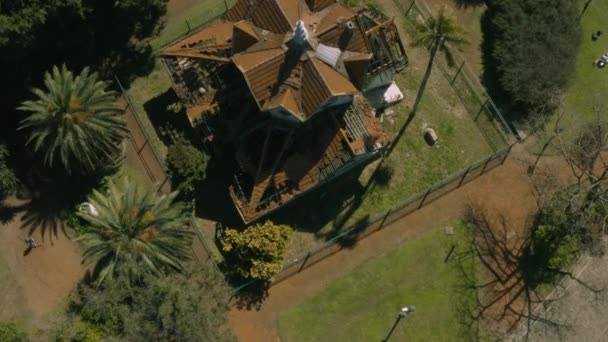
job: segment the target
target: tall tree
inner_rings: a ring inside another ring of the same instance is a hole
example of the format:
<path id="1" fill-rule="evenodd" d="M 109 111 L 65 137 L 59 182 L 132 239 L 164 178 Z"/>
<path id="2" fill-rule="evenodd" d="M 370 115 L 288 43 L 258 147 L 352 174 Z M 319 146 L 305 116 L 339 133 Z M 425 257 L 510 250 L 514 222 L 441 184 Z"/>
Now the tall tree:
<path id="1" fill-rule="evenodd" d="M 45 164 L 52 166 L 59 159 L 65 169 L 69 172 L 77 167 L 87 173 L 97 169 L 101 163 L 113 160 L 119 152 L 119 146 L 126 134 L 127 130 L 124 120 L 119 115 L 123 112 L 115 103 L 115 93 L 107 90 L 108 82 L 98 81 L 97 73 L 90 73 L 87 67 L 75 78 L 65 65 L 60 68 L 54 66 L 51 73 L 45 73 L 44 82 L 47 90 L 32 89 L 38 99 L 23 102 L 19 109 L 31 113 L 28 117 L 21 121 L 21 129 L 28 129 L 30 132 L 27 144 L 32 146 L 34 151 L 43 153 Z"/>
<path id="2" fill-rule="evenodd" d="M 566 88 L 576 66 L 576 60 L 582 39 L 578 2 L 573 0 L 488 0 L 488 26 L 484 37 L 489 43 L 490 55 L 489 66 L 496 69 L 499 86 L 506 96 L 509 103 L 523 113 L 533 112 L 544 106 L 553 98 L 557 98 Z M 553 107 L 557 107 L 557 102 Z"/>
<path id="3" fill-rule="evenodd" d="M 91 211 L 78 213 L 88 224 L 87 232 L 78 239 L 84 242 L 86 248 L 84 259 L 95 264 L 98 272 L 100 284 L 107 277 L 112 277 L 116 269 L 127 263 L 133 262 L 156 274 L 177 271 L 182 268 L 182 261 L 189 259 L 192 232 L 187 228 L 188 216 L 182 204 L 174 202 L 178 192 L 157 196 L 155 187 L 146 187 L 126 176 L 109 185 L 108 193 L 94 191 L 89 200 L 92 206 Z"/>
<path id="4" fill-rule="evenodd" d="M 428 49 L 430 53 L 429 61 L 415 100 L 414 104 L 407 120 L 402 127 L 394 140 L 387 153 L 388 156 L 393 150 L 416 114 L 427 84 L 430 77 L 435 59 L 438 52 L 444 53 L 449 64 L 453 64 L 453 59 L 448 44 L 458 48 L 468 43 L 463 36 L 464 30 L 455 24 L 454 19 L 445 14 L 445 8 L 442 7 L 436 17 L 430 17 L 424 23 L 417 26 L 419 33 L 418 39 L 412 44 L 413 46 L 424 47 Z"/>
<path id="5" fill-rule="evenodd" d="M 97 340 L 120 341 L 174 341 L 178 342 L 221 341 L 235 341 L 228 325 L 226 317 L 230 292 L 221 279 L 221 274 L 208 265 L 195 265 L 191 264 L 180 273 L 162 277 L 158 277 L 136 268 L 131 268 L 129 273 L 120 272 L 113 279 L 109 279 L 98 288 L 82 287 L 72 306 L 67 321 L 60 325 L 55 337 L 57 341 L 72 341 L 95 340 L 80 337 L 96 334 Z"/>

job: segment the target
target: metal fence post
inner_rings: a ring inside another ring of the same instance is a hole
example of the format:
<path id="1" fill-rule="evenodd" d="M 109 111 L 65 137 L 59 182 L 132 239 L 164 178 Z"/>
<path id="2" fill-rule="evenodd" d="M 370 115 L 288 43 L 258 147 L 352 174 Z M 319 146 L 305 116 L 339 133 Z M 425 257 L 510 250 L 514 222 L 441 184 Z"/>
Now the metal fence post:
<path id="1" fill-rule="evenodd" d="M 482 105 L 474 121 L 477 122 L 478 119 L 481 114 L 485 108 L 488 102 L 488 98 L 486 98 L 486 99 Z"/>
<path id="2" fill-rule="evenodd" d="M 504 163 L 509 155 L 511 150 L 514 145 L 515 144 L 511 144 L 508 148 L 508 150 L 507 150 L 505 155 L 502 161 L 501 160 L 501 165 L 504 164 Z"/>
<path id="3" fill-rule="evenodd" d="M 491 160 L 493 160 L 496 154 L 493 155 L 487 158 L 486 162 L 485 162 L 480 175 L 483 175 L 485 171 Z"/>
<path id="4" fill-rule="evenodd" d="M 406 11 L 405 12 L 405 16 L 407 16 L 413 7 L 415 3 L 415 0 L 412 0 L 411 4 L 410 5 Z"/>
<path id="5" fill-rule="evenodd" d="M 310 257 L 311 256 L 311 252 L 309 251 L 306 257 L 298 271 L 298 273 L 302 271 L 303 270 L 305 265 L 306 265 L 306 263 Z"/>
<path id="6" fill-rule="evenodd" d="M 461 71 L 464 66 L 465 62 L 463 61 L 460 66 L 452 81 L 450 83 L 451 85 L 455 85 L 454 84 Z"/>
<path id="7" fill-rule="evenodd" d="M 165 174 L 165 178 L 161 184 L 160 185 L 157 192 L 162 192 L 162 189 L 169 179 L 170 178 L 169 176 Z"/>
<path id="8" fill-rule="evenodd" d="M 418 208 L 419 209 L 423 206 L 425 201 L 427 197 L 430 193 L 432 191 L 433 187 L 431 186 L 427 191 L 423 197 L 423 198 Z"/>
<path id="9" fill-rule="evenodd" d="M 389 208 L 387 211 L 387 212 L 384 216 L 378 228 L 376 229 L 379 230 L 382 228 L 388 217 L 391 213 L 392 212 L 392 208 Z"/>
<path id="10" fill-rule="evenodd" d="M 459 188 L 462 184 L 464 180 L 468 174 L 471 169 L 472 165 L 468 167 L 461 178 L 459 182 L 457 187 Z"/>

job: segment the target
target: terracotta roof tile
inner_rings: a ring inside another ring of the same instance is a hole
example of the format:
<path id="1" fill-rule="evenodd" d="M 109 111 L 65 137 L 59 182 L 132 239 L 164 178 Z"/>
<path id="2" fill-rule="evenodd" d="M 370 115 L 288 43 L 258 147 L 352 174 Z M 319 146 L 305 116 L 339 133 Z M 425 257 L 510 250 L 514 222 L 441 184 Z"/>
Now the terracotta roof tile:
<path id="1" fill-rule="evenodd" d="M 318 70 L 315 66 L 312 58 L 303 63 L 302 88 L 306 91 L 302 91 L 301 98 L 302 108 L 304 112 L 310 115 L 318 111 L 320 105 L 324 102 L 331 96 L 331 92 L 326 83 L 322 78 Z"/>
<path id="2" fill-rule="evenodd" d="M 321 61 L 316 58 L 310 58 L 318 71 L 320 76 L 333 96 L 349 94 L 353 94 L 357 92 L 357 90 L 354 86 L 349 80 L 334 69 L 328 65 Z"/>
<path id="3" fill-rule="evenodd" d="M 371 54 L 363 54 L 351 57 L 344 60 L 344 65 L 348 73 L 349 77 L 353 84 L 357 86 L 361 86 L 365 76 L 367 72 L 367 68 L 371 59 Z"/>
<path id="4" fill-rule="evenodd" d="M 280 106 L 291 112 L 294 115 L 299 116 L 301 112 L 300 108 L 298 104 L 294 93 L 291 88 L 287 88 L 286 90 L 274 98 L 271 105 L 268 109 L 275 108 Z"/>
<path id="5" fill-rule="evenodd" d="M 229 45 L 232 39 L 233 27 L 233 23 L 223 21 L 211 25 L 167 47 L 164 51 L 169 51 L 205 45 Z"/>
<path id="6" fill-rule="evenodd" d="M 339 24 L 334 28 L 324 33 L 321 33 L 318 37 L 320 43 L 330 46 L 337 47 L 344 51 L 346 50 L 356 52 L 368 53 L 368 47 L 364 32 L 359 25 L 356 20 L 352 19 Z M 351 30 L 346 23 L 351 22 L 354 26 Z"/>
<path id="7" fill-rule="evenodd" d="M 256 43 L 261 39 L 258 34 L 250 24 L 245 21 L 240 21 L 234 25 L 232 43 L 233 51 L 236 53 L 240 52 L 250 47 Z"/>
<path id="8" fill-rule="evenodd" d="M 250 0 L 238 0 L 224 15 L 224 19 L 229 21 L 238 22 L 245 19 L 247 15 L 251 5 L 252 1 Z"/>
<path id="9" fill-rule="evenodd" d="M 328 6 L 336 2 L 334 1 L 336 0 L 306 0 L 306 4 L 307 4 L 310 10 L 314 12 L 319 11 Z"/>
<path id="10" fill-rule="evenodd" d="M 346 21 L 355 16 L 355 12 L 349 8 L 339 3 L 337 3 L 327 9 L 328 12 L 323 16 L 316 29 L 318 34 L 322 34 L 322 33 L 338 24 L 338 19 L 342 18 Z"/>
<path id="11" fill-rule="evenodd" d="M 271 97 L 272 93 L 277 87 L 279 80 L 280 70 L 285 58 L 285 50 L 279 48 L 266 50 L 250 53 L 239 54 L 232 57 L 232 60 L 243 74 L 251 91 L 259 106 L 262 107 L 267 100 Z"/>
<path id="12" fill-rule="evenodd" d="M 286 18 L 291 25 L 293 27 L 300 18 L 301 9 L 300 6 L 300 1 L 288 0 L 276 0 L 276 1 L 286 17 Z"/>
<path id="13" fill-rule="evenodd" d="M 257 5 L 254 11 L 251 12 L 251 19 L 258 27 L 277 33 L 283 33 L 289 31 L 294 23 L 290 23 L 288 19 L 276 0 L 257 0 Z"/>

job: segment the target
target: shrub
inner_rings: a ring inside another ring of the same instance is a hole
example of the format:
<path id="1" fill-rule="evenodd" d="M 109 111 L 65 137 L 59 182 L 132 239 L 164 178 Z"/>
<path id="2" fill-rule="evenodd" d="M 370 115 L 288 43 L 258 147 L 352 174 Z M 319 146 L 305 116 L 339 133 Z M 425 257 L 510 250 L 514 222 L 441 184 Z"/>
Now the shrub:
<path id="1" fill-rule="evenodd" d="M 27 335 L 21 331 L 20 331 L 15 323 L 7 321 L 0 321 L 0 341 L 5 342 L 23 342 L 28 341 Z"/>
<path id="2" fill-rule="evenodd" d="M 291 226 L 283 225 L 277 225 L 270 221 L 261 224 L 257 224 L 249 227 L 243 231 L 238 231 L 234 229 L 226 229 L 221 239 L 222 249 L 226 254 L 226 259 L 234 268 L 238 275 L 248 279 L 271 280 L 282 269 L 282 263 L 292 232 Z"/>
<path id="3" fill-rule="evenodd" d="M 172 178 L 177 184 L 177 190 L 188 196 L 193 194 L 197 184 L 204 179 L 207 162 L 205 154 L 195 147 L 188 141 L 185 138 L 181 137 L 168 148 L 167 159 L 169 172 Z"/>
<path id="4" fill-rule="evenodd" d="M 227 326 L 226 312 L 230 309 L 227 305 L 229 294 L 222 281 L 220 274 L 209 266 L 191 265 L 181 273 L 159 278 L 138 268 L 125 269 L 116 277 L 108 280 L 99 288 L 83 287 L 72 308 L 76 314 L 71 320 L 77 324 L 68 324 L 78 328 L 73 334 L 67 335 L 69 340 L 75 340 L 72 336 L 97 338 L 104 337 L 109 340 L 144 341 L 233 341 L 234 338 Z"/>
<path id="5" fill-rule="evenodd" d="M 540 225 L 535 230 L 532 236 L 532 250 L 536 260 L 541 262 L 543 267 L 553 270 L 559 270 L 570 264 L 578 250 L 578 245 L 576 239 L 571 235 L 555 226 L 545 225 Z"/>

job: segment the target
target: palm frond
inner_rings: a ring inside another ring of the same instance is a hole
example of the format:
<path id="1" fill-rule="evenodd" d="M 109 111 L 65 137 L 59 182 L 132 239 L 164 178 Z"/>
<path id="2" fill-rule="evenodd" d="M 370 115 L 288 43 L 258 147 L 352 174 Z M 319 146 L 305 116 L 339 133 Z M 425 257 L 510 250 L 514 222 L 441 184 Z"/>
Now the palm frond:
<path id="1" fill-rule="evenodd" d="M 95 190 L 88 200 L 97 210 L 97 215 L 78 213 L 88 224 L 88 230 L 79 240 L 83 242 L 87 248 L 84 254 L 85 261 L 96 264 L 98 270 L 103 270 L 103 277 L 111 277 L 113 272 L 107 271 L 109 266 L 113 268 L 126 260 L 135 260 L 142 267 L 153 273 L 180 271 L 182 260 L 189 259 L 192 234 L 187 225 L 188 217 L 182 204 L 174 202 L 178 193 L 158 196 L 155 191 L 155 187 L 145 187 L 126 176 L 118 181 L 110 185 L 106 194 Z"/>
<path id="2" fill-rule="evenodd" d="M 85 68 L 75 77 L 64 64 L 61 68 L 55 66 L 44 75 L 45 90 L 31 89 L 37 99 L 24 101 L 18 109 L 29 113 L 29 116 L 22 120 L 19 129 L 29 129 L 28 144 L 33 145 L 34 151 L 43 153 L 43 159 L 47 165 L 51 166 L 58 160 L 68 172 L 76 168 L 90 172 L 97 168 L 100 161 L 114 159 L 106 157 L 116 155 L 120 149 L 118 145 L 127 134 L 126 122 L 118 116 L 123 112 L 115 103 L 115 92 L 105 91 L 109 84 L 98 80 L 98 75 Z"/>

